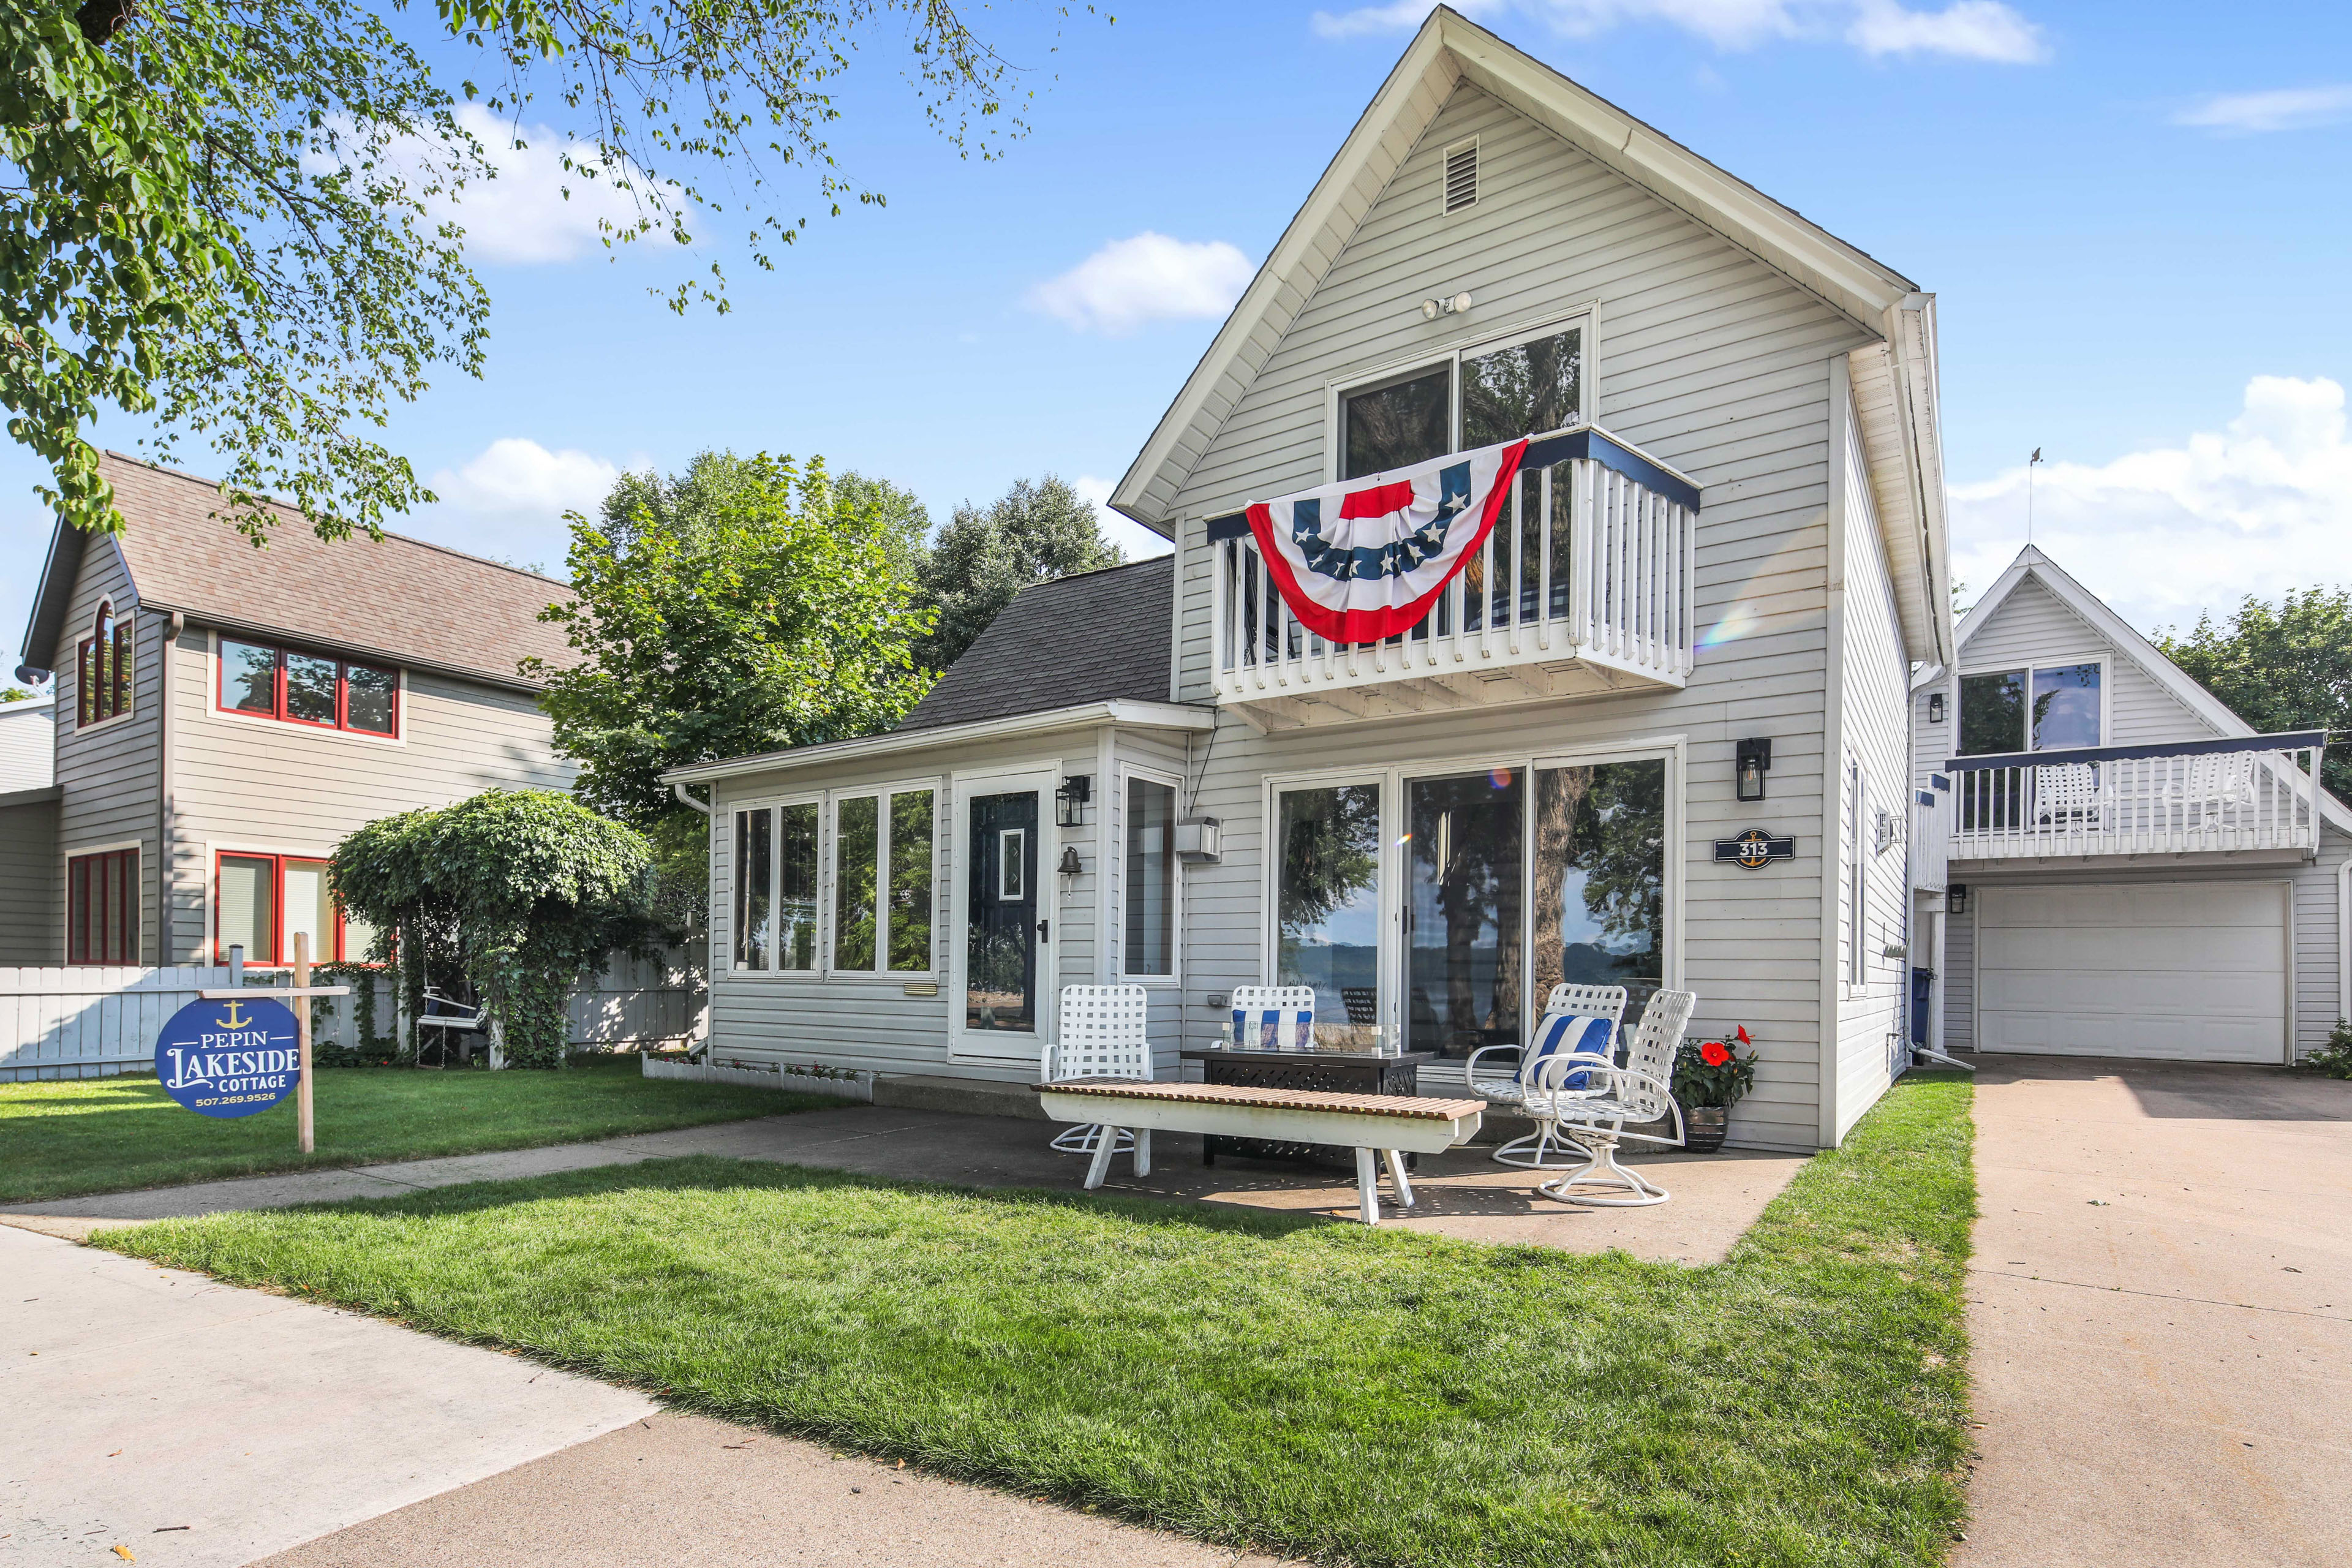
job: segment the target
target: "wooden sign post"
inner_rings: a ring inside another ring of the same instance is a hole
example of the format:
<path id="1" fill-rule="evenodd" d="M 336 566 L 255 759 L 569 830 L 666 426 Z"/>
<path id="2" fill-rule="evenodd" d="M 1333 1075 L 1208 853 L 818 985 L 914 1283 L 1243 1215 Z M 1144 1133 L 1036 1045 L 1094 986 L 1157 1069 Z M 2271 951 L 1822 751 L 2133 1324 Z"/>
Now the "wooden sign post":
<path id="1" fill-rule="evenodd" d="M 306 1155 L 314 1152 L 314 1105 L 312 1078 L 312 1028 L 310 998 L 349 995 L 351 986 L 311 986 L 310 937 L 306 931 L 294 934 L 293 986 L 260 992 L 268 1000 L 289 1000 L 296 1019 L 299 1061 L 297 1093 L 299 1149 Z M 256 992 L 241 989 L 201 991 L 200 995 L 206 1000 L 229 1000 L 255 997 Z"/>

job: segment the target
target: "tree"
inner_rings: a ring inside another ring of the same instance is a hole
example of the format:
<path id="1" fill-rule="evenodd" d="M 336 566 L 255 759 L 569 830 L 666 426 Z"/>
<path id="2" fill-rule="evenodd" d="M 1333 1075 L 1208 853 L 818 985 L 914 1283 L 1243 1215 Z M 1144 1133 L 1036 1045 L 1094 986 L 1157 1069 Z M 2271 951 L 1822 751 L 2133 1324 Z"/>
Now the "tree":
<path id="1" fill-rule="evenodd" d="M 581 658 L 567 669 L 527 666 L 549 681 L 543 699 L 559 750 L 583 765 L 575 792 L 592 806 L 652 835 L 669 874 L 701 884 L 706 850 L 700 816 L 679 805 L 659 773 L 685 763 L 851 738 L 891 727 L 928 689 L 909 649 L 930 626 L 910 581 L 894 563 L 907 520 L 889 499 L 902 494 L 881 481 L 835 484 L 818 463 L 703 453 L 679 476 L 624 475 L 595 523 L 574 514 L 568 562 L 577 598 L 545 610 Z"/>
<path id="2" fill-rule="evenodd" d="M 510 141 L 541 97 L 561 103 L 581 134 L 562 165 L 581 188 L 599 180 L 633 196 L 636 217 L 604 225 L 608 246 L 660 237 L 688 243 L 689 214 L 722 214 L 739 188 L 751 213 L 750 255 L 764 268 L 805 224 L 775 211 L 769 184 L 784 169 L 806 177 L 829 208 L 883 198 L 845 176 L 827 149 L 836 82 L 860 50 L 890 49 L 932 126 L 967 155 L 993 156 L 1000 140 L 1024 133 L 1012 70 L 940 0 L 438 0 L 435 31 L 491 84 L 441 85 L 424 57 L 370 0 L 176 0 L 169 8 L 128 0 L 61 1 L 0 11 L 0 393 L 12 435 L 50 466 L 42 497 L 77 527 L 121 528 L 89 436 L 102 405 L 154 419 L 153 453 L 168 460 L 181 437 L 201 437 L 226 460 L 228 515 L 258 542 L 272 523 L 263 495 L 279 493 L 331 539 L 429 499 L 407 461 L 371 436 L 442 366 L 480 374 L 488 304 L 446 204 L 493 174 L 485 146 L 457 116 L 461 96 L 504 117 Z M 726 308 L 717 265 L 667 292 L 678 310 L 698 299 Z M 875 35 L 888 12 L 908 24 L 887 44 Z"/>
<path id="3" fill-rule="evenodd" d="M 984 509 L 963 502 L 934 542 L 919 577 L 927 600 L 938 615 L 933 629 L 916 652 L 924 668 L 941 671 L 953 664 L 1022 588 L 1045 580 L 1121 564 L 1120 549 L 1102 538 L 1094 508 L 1061 479 L 1050 474 L 1036 481 L 1018 479 L 1005 494 Z"/>
<path id="4" fill-rule="evenodd" d="M 12 686 L 0 692 L 0 704 L 5 704 L 35 700 L 39 694 L 32 690 Z"/>
<path id="5" fill-rule="evenodd" d="M 2185 637 L 2160 630 L 2153 638 L 2159 650 L 2259 733 L 2319 729 L 2352 737 L 2352 590 L 2315 588 L 2286 592 L 2277 607 L 2249 595 L 2231 618 L 2218 626 L 2208 614 Z M 2322 781 L 2337 796 L 2352 800 L 2352 738 L 2329 742 L 2323 754 Z"/>
<path id="6" fill-rule="evenodd" d="M 444 808 L 417 810 L 377 820 L 347 836 L 333 850 L 329 876 L 339 905 L 376 928 L 374 959 L 395 963 L 394 984 L 412 1020 L 420 1016 L 425 984 L 459 976 L 488 1011 L 508 1060 L 521 1067 L 561 1068 L 567 1053 L 566 1004 L 573 985 L 618 950 L 648 954 L 668 935 L 649 909 L 651 848 L 643 836 L 553 792 L 494 790 Z"/>

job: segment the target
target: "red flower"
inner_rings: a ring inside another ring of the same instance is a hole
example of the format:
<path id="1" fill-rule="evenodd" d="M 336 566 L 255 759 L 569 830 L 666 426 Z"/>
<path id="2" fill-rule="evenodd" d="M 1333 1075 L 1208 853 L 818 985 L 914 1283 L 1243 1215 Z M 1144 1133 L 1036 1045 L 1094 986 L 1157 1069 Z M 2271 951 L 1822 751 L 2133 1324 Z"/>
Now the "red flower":
<path id="1" fill-rule="evenodd" d="M 1736 1029 L 1736 1037 L 1741 1045 L 1753 1045 L 1750 1037 L 1742 1025 Z"/>
<path id="2" fill-rule="evenodd" d="M 1703 1043 L 1700 1049 L 1701 1059 L 1709 1067 L 1721 1067 L 1731 1061 L 1731 1053 L 1723 1042 L 1711 1040 Z"/>

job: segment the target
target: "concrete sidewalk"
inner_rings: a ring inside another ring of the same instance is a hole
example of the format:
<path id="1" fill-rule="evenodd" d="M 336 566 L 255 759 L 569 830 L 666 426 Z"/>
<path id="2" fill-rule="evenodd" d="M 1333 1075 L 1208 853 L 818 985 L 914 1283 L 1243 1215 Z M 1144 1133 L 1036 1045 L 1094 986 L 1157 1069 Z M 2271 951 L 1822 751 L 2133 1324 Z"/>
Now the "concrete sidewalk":
<path id="1" fill-rule="evenodd" d="M 1053 1128 L 1043 1121 L 860 1106 L 531 1150 L 211 1183 L 16 1205 L 0 1211 L 0 1221 L 79 1240 L 104 1226 L 225 1211 L 401 1194 L 466 1182 L 506 1179 L 697 1153 L 793 1163 L 905 1179 L 1078 1190 L 1087 1161 L 1046 1149 Z M 1383 1223 L 1490 1243 L 1546 1245 L 1585 1253 L 1617 1247 L 1646 1258 L 1697 1264 L 1719 1261 L 1805 1163 L 1805 1156 L 1729 1151 L 1717 1155 L 1632 1154 L 1626 1158 L 1674 1192 L 1674 1202 L 1648 1208 L 1597 1209 L 1564 1205 L 1533 1194 L 1534 1173 L 1493 1164 L 1488 1148 L 1474 1147 L 1422 1158 L 1413 1184 L 1420 1203 L 1413 1211 L 1386 1210 Z M 1138 1180 L 1126 1158 L 1115 1159 L 1107 1190 L 1130 1194 L 1354 1219 L 1357 1201 L 1351 1173 L 1230 1160 L 1205 1168 L 1197 1136 L 1160 1134 L 1155 1140 L 1153 1172 Z"/>
<path id="2" fill-rule="evenodd" d="M 2268 1068 L 1984 1056 L 1976 1100 L 1980 1208 L 1969 1309 L 1980 1458 L 1970 1485 L 1972 1519 L 1951 1568 L 2201 1568 L 2217 1563 L 2337 1568 L 2352 1560 L 2352 1086 Z"/>

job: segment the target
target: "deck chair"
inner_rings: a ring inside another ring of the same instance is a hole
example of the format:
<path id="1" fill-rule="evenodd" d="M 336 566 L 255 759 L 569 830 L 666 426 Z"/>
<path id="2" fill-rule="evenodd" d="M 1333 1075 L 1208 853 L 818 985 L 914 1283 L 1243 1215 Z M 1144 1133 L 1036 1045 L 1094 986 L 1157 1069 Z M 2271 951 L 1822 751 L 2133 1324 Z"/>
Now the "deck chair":
<path id="1" fill-rule="evenodd" d="M 1492 1154 L 1496 1163 L 1522 1168 L 1567 1169 L 1582 1152 L 1560 1140 L 1556 1121 L 1549 1115 L 1549 1098 L 1541 1096 L 1541 1109 L 1528 1104 L 1528 1093 L 1545 1059 L 1560 1051 L 1612 1057 L 1628 997 L 1625 987 L 1564 984 L 1555 984 L 1528 1046 L 1490 1046 L 1473 1052 L 1465 1063 L 1465 1075 L 1473 1091 L 1494 1102 L 1523 1106 L 1537 1119 L 1537 1131 L 1502 1144 Z M 1507 1067 L 1498 1062 L 1481 1067 L 1481 1058 L 1509 1051 L 1516 1058 Z M 1571 1074 L 1577 1090 L 1585 1088 L 1585 1074 Z"/>
<path id="2" fill-rule="evenodd" d="M 1231 999 L 1234 1045 L 1242 1049 L 1310 1050 L 1313 1047 L 1315 991 L 1309 986 L 1245 986 L 1234 988 Z"/>
<path id="3" fill-rule="evenodd" d="M 1153 1076 L 1151 1052 L 1146 1030 L 1148 994 L 1144 986 L 1072 984 L 1061 990 L 1057 1037 L 1042 1047 L 1041 1081 L 1051 1083 L 1085 1079 L 1150 1082 Z M 1055 1152 L 1092 1155 L 1106 1130 L 1098 1125 L 1074 1125 L 1062 1130 L 1048 1145 Z M 1150 1173 L 1150 1133 L 1112 1128 L 1114 1152 L 1134 1152 L 1136 1175 Z"/>
<path id="4" fill-rule="evenodd" d="M 1619 1163 L 1615 1152 L 1624 1139 L 1677 1148 L 1685 1142 L 1681 1109 L 1673 1097 L 1670 1082 L 1675 1054 L 1697 999 L 1688 991 L 1660 990 L 1651 999 L 1633 1032 L 1622 1065 L 1605 1056 L 1555 1051 L 1540 1064 L 1528 1098 L 1531 1114 L 1541 1105 L 1565 1137 L 1587 1153 L 1585 1163 L 1538 1185 L 1538 1194 L 1588 1206 L 1643 1206 L 1666 1202 L 1669 1193 Z M 1643 1124 L 1671 1117 L 1673 1136 L 1625 1131 L 1626 1123 Z"/>
<path id="5" fill-rule="evenodd" d="M 2158 798 L 2169 811 L 2179 813 L 2179 826 L 2187 831 L 2222 824 L 2231 812 L 2251 809 L 2255 802 L 2252 777 L 2253 754 L 2240 752 L 2189 756 L 2182 760 L 2180 771 L 2164 782 Z"/>
<path id="6" fill-rule="evenodd" d="M 2113 784 L 2103 783 L 2096 764 L 2065 764 L 2038 769 L 2036 784 L 2037 825 L 2060 829 L 2074 828 L 2095 829 L 2102 826 L 2113 803 Z"/>

